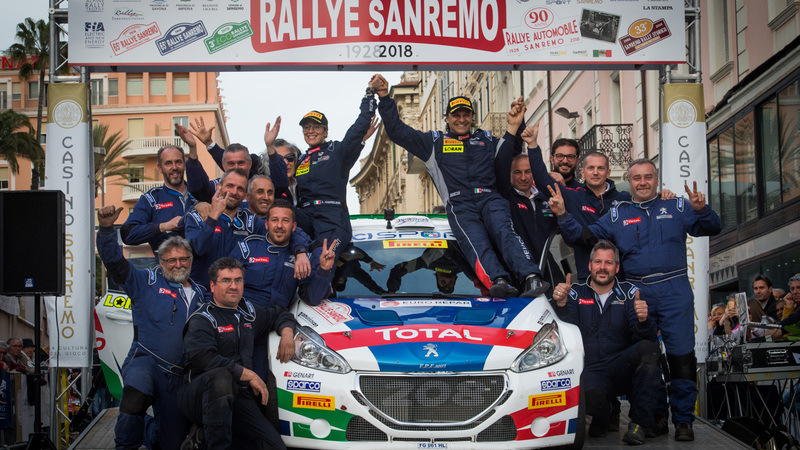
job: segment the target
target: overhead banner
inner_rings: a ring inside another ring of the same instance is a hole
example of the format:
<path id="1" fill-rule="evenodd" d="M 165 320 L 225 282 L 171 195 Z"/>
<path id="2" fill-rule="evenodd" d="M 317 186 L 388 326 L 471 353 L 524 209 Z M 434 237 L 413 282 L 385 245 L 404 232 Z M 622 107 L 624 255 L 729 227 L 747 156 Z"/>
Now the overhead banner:
<path id="1" fill-rule="evenodd" d="M 87 114 L 87 85 L 75 83 L 51 83 L 48 88 L 48 129 L 45 174 L 45 188 L 49 190 L 61 190 L 65 195 L 65 245 L 66 293 L 64 297 L 45 297 L 50 343 L 50 367 L 88 367 L 91 363 L 92 351 L 94 342 L 92 337 L 93 323 L 94 292 L 90 268 L 94 264 L 92 218 L 94 213 L 92 177 L 90 173 L 92 146 L 89 140 L 89 126 Z"/>
<path id="2" fill-rule="evenodd" d="M 333 65 L 371 71 L 370 65 L 381 64 L 390 66 L 470 64 L 474 66 L 525 65 L 551 65 L 564 69 L 592 64 L 622 65 L 653 65 L 685 62 L 684 0 L 440 0 L 83 0 L 69 2 L 69 27 L 70 65 L 113 67 L 123 71 L 128 66 L 169 66 L 218 67 L 222 70 L 266 70 L 270 65 L 304 67 Z"/>
<path id="3" fill-rule="evenodd" d="M 708 202 L 708 190 L 705 113 L 703 87 L 698 83 L 664 84 L 664 110 L 662 144 L 660 155 L 662 187 L 669 189 L 679 195 L 685 195 L 684 185 L 688 185 L 691 189 L 696 181 L 698 190 L 705 194 Z M 708 351 L 707 320 L 709 309 L 709 242 L 708 237 L 689 237 L 687 239 L 687 272 L 694 292 L 695 352 L 698 361 L 704 361 Z"/>

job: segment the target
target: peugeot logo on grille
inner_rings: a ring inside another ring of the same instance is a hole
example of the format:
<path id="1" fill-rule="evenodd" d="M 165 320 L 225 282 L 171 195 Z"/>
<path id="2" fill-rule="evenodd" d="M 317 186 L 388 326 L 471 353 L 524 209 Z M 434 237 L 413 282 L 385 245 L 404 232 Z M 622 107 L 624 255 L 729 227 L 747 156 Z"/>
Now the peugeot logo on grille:
<path id="1" fill-rule="evenodd" d="M 439 357 L 437 350 L 437 345 L 432 343 L 428 343 L 422 348 L 427 351 L 427 352 L 425 356 L 426 358 L 431 356 L 435 357 Z"/>

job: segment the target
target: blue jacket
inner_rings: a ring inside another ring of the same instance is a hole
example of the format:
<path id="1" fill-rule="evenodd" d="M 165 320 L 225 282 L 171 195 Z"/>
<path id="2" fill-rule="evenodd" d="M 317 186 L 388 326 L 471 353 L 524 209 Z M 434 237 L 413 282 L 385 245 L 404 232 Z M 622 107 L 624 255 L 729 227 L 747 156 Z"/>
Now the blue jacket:
<path id="1" fill-rule="evenodd" d="M 96 240 L 98 252 L 105 265 L 112 280 L 121 285 L 126 293 L 130 297 L 134 330 L 134 341 L 131 346 L 139 346 L 149 353 L 174 365 L 180 364 L 183 351 L 182 330 L 189 317 L 203 300 L 204 290 L 192 281 L 193 296 L 191 300 L 187 299 L 183 287 L 179 284 L 166 281 L 159 266 L 146 270 L 136 268 L 124 259 L 114 229 L 101 227 L 97 234 Z"/>
<path id="2" fill-rule="evenodd" d="M 208 176 L 198 159 L 188 158 L 186 162 L 187 188 L 198 200 L 210 203 L 220 179 L 209 180 Z M 285 161 L 279 154 L 275 153 L 269 157 L 270 178 L 275 188 L 275 192 L 284 191 L 288 186 L 288 178 L 286 175 L 286 165 Z M 222 157 L 225 150 L 215 143 L 208 150 L 219 167 L 224 169 L 222 165 Z M 257 174 L 261 173 L 261 168 L 263 161 L 258 155 L 250 154 L 252 162 L 249 177 L 250 178 Z M 247 209 L 246 202 L 243 202 L 242 208 Z"/>
<path id="3" fill-rule="evenodd" d="M 219 258 L 229 256 L 236 244 L 251 235 L 267 235 L 264 220 L 257 217 L 248 210 L 239 209 L 233 219 L 222 213 L 217 221 L 209 216 L 204 222 L 196 211 L 190 212 L 186 217 L 186 238 L 191 243 L 195 256 L 195 260 L 192 266 L 192 278 L 202 285 L 208 286 L 209 280 L 207 271 L 211 264 Z"/>
<path id="4" fill-rule="evenodd" d="M 661 273 L 667 273 L 687 269 L 687 257 L 686 242 L 687 234 L 693 236 L 709 236 L 718 234 L 721 230 L 721 222 L 719 217 L 707 204 L 703 212 L 695 212 L 688 200 L 682 197 L 666 200 L 657 197 L 642 203 L 622 202 L 611 208 L 610 212 L 586 228 L 582 227 L 569 212 L 558 219 L 566 243 L 572 243 L 581 241 L 585 244 L 590 244 L 593 238 L 610 240 L 618 247 L 622 260 L 622 266 L 628 276 L 640 277 Z"/>
<path id="5" fill-rule="evenodd" d="M 361 141 L 368 130 L 376 108 L 374 98 L 364 97 L 361 102 L 359 116 L 346 133 L 342 141 L 328 141 L 317 147 L 307 150 L 296 163 L 295 178 L 297 184 L 295 193 L 298 207 L 302 208 L 316 201 L 338 202 L 339 206 L 346 208 L 346 193 L 350 170 L 358 160 L 362 149 Z"/>
<path id="6" fill-rule="evenodd" d="M 496 190 L 496 181 L 494 160 L 497 153 L 502 152 L 514 153 L 515 137 L 507 132 L 502 138 L 493 137 L 489 131 L 478 131 L 469 135 L 457 136 L 447 132 L 430 131 L 424 132 L 416 130 L 401 121 L 398 114 L 397 106 L 393 99 L 387 96 L 380 98 L 379 111 L 383 120 L 383 125 L 390 139 L 424 162 L 435 186 L 444 203 L 463 204 L 472 203 L 475 195 Z"/>
<path id="7" fill-rule="evenodd" d="M 120 229 L 120 234 L 124 243 L 128 245 L 137 245 L 147 242 L 155 253 L 162 242 L 172 235 L 184 236 L 185 221 L 181 220 L 176 230 L 162 233 L 159 229 L 159 224 L 170 220 L 177 216 L 183 217 L 186 213 L 192 209 L 197 202 L 191 194 L 184 194 L 163 185 L 151 189 L 141 196 L 126 221 Z"/>
<path id="8" fill-rule="evenodd" d="M 272 245 L 265 236 L 253 236 L 240 241 L 229 255 L 243 263 L 245 270 L 244 296 L 260 307 L 278 306 L 286 308 L 293 299 L 298 287 L 305 284 L 308 288 L 308 300 L 311 305 L 317 305 L 330 294 L 331 270 L 325 270 L 319 267 L 320 246 L 309 255 L 312 266 L 312 272 L 310 276 L 300 280 L 294 278 L 295 253 L 291 249 L 291 243 L 284 246 Z M 293 241 L 301 241 L 302 237 L 293 232 Z"/>
<path id="9" fill-rule="evenodd" d="M 573 324 L 577 325 L 580 329 L 584 344 L 585 362 L 587 368 L 603 366 L 607 362 L 606 358 L 628 348 L 637 342 L 644 340 L 656 341 L 657 336 L 657 328 L 651 319 L 639 323 L 634 306 L 634 295 L 638 289 L 630 283 L 615 281 L 611 293 L 601 310 L 600 302 L 597 294 L 589 284 L 573 284 L 565 307 L 557 307 L 554 300 L 552 304 L 559 318 Z"/>

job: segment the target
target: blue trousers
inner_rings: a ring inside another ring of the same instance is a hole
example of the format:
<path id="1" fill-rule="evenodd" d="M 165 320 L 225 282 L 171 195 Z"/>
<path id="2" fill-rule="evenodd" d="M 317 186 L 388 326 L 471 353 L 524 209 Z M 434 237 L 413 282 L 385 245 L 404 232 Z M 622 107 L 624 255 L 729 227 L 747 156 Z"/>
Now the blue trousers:
<path id="1" fill-rule="evenodd" d="M 493 248 L 493 243 L 501 253 L 521 284 L 529 274 L 541 274 L 539 267 L 533 260 L 529 250 L 514 230 L 507 201 L 498 194 L 490 193 L 470 198 L 477 201 L 461 201 L 457 204 L 449 203 L 446 208 L 449 223 L 456 238 L 469 263 L 482 283 L 487 287 L 491 287 L 493 280 L 499 277 L 509 277 L 508 273 L 501 263 Z"/>
<path id="2" fill-rule="evenodd" d="M 182 377 L 171 373 L 160 366 L 155 358 L 134 348 L 122 368 L 124 388 L 115 429 L 115 444 L 117 449 L 138 449 L 144 444 L 150 448 L 153 443 L 158 443 L 161 450 L 178 450 L 189 431 L 190 423 L 182 417 L 177 406 L 177 393 L 182 381 Z M 148 427 L 148 433 L 145 437 L 145 414 L 150 405 L 154 408 L 153 426 Z"/>
<path id="3" fill-rule="evenodd" d="M 657 345 L 650 341 L 640 341 L 630 347 L 596 364 L 587 364 L 584 370 L 582 386 L 586 393 L 587 413 L 593 417 L 593 422 L 598 421 L 607 425 L 610 414 L 609 396 L 628 395 L 630 403 L 629 416 L 632 422 L 645 427 L 654 427 L 653 410 L 656 404 L 657 389 L 661 379 L 661 371 L 659 366 Z"/>
<path id="4" fill-rule="evenodd" d="M 641 298 L 647 302 L 650 320 L 655 320 L 656 325 L 660 331 L 665 348 L 670 369 L 669 404 L 671 410 L 673 423 L 692 423 L 694 419 L 694 410 L 697 397 L 696 361 L 694 357 L 695 347 L 694 330 L 694 298 L 688 278 L 684 275 L 664 281 L 646 284 L 628 279 L 641 289 Z"/>
<path id="5" fill-rule="evenodd" d="M 304 208 L 296 208 L 296 217 L 297 225 L 300 227 L 321 245 L 327 239 L 329 247 L 334 240 L 338 239 L 338 244 L 334 251 L 337 259 L 352 240 L 352 229 L 350 223 L 349 213 L 346 207 L 329 205 L 312 205 Z"/>

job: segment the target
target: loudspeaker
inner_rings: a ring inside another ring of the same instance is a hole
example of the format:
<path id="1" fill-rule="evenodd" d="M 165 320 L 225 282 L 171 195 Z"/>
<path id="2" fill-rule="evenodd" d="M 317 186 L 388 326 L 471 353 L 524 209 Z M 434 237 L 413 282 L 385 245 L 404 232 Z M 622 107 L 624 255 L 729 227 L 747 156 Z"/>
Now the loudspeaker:
<path id="1" fill-rule="evenodd" d="M 763 424 L 755 419 L 748 417 L 736 417 L 727 419 L 723 425 L 722 430 L 751 447 L 755 449 L 767 448 L 768 442 L 773 438 L 771 432 L 766 429 Z"/>
<path id="2" fill-rule="evenodd" d="M 65 197 L 62 191 L 45 190 L 47 191 L 0 191 L 0 293 L 9 296 L 19 296 L 35 294 L 61 296 L 65 295 Z"/>

